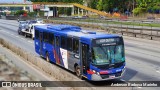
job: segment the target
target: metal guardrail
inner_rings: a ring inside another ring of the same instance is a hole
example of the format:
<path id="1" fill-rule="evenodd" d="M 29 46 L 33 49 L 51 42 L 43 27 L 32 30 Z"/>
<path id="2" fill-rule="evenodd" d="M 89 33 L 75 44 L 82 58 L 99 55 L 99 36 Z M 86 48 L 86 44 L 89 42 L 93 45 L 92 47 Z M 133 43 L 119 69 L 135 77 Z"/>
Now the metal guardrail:
<path id="1" fill-rule="evenodd" d="M 17 19 L 22 20 L 30 20 L 34 18 L 32 17 L 30 17 L 26 16 L 28 17 L 24 16 L 21 17 L 17 16 L 1 16 L 1 19 L 12 20 L 19 20 Z"/>
<path id="2" fill-rule="evenodd" d="M 5 16 L 7 20 L 17 20 L 18 16 Z"/>
<path id="3" fill-rule="evenodd" d="M 70 24 L 79 26 L 84 27 L 97 29 L 101 29 L 110 33 L 117 33 L 123 35 L 128 35 L 132 36 L 131 35 L 135 37 L 142 37 L 142 38 L 146 37 L 152 40 L 152 39 L 157 40 L 157 37 L 159 40 L 160 36 L 160 28 L 156 27 L 148 26 L 144 26 L 128 25 L 124 25 L 120 23 L 121 24 L 113 24 L 105 23 L 101 22 L 103 23 L 89 22 L 85 22 L 84 20 L 80 19 L 73 19 L 75 20 L 67 19 L 63 18 L 59 19 L 54 18 L 54 20 L 46 20 L 48 24 L 49 23 L 65 24 Z M 112 21 L 107 21 L 110 22 Z"/>

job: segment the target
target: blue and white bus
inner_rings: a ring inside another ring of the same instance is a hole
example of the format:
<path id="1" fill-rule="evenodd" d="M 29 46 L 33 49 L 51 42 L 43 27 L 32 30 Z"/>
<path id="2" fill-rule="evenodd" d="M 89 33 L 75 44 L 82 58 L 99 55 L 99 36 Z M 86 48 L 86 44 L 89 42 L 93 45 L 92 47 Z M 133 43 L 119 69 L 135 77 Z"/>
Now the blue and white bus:
<path id="1" fill-rule="evenodd" d="M 61 66 L 76 73 L 76 75 L 80 78 L 85 78 L 89 80 L 96 81 L 106 80 L 113 79 L 119 79 L 124 74 L 125 70 L 125 55 L 124 44 L 122 36 L 111 34 L 98 33 L 96 32 L 81 30 L 81 28 L 77 26 L 67 25 L 44 25 L 40 26 L 35 26 L 35 40 L 34 38 L 35 46 L 35 50 L 40 56 L 44 57 L 48 61 L 52 62 Z"/>

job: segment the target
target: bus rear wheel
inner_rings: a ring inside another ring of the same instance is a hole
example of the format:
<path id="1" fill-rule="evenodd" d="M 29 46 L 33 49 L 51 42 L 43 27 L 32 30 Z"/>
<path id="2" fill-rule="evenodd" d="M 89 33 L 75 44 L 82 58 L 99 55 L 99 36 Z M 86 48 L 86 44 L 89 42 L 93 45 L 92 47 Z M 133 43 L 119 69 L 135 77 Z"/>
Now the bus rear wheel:
<path id="1" fill-rule="evenodd" d="M 46 55 L 46 61 L 49 62 L 50 62 L 49 58 L 49 54 L 47 52 Z"/>
<path id="2" fill-rule="evenodd" d="M 24 34 L 25 38 L 27 38 L 27 34 L 26 33 Z"/>
<path id="3" fill-rule="evenodd" d="M 80 67 L 78 66 L 75 67 L 75 72 L 77 76 L 81 79 L 83 79 L 81 74 Z"/>
<path id="4" fill-rule="evenodd" d="M 18 31 L 18 35 L 20 35 L 20 31 Z"/>
<path id="5" fill-rule="evenodd" d="M 31 37 L 33 41 L 34 39 L 33 35 L 32 34 Z"/>

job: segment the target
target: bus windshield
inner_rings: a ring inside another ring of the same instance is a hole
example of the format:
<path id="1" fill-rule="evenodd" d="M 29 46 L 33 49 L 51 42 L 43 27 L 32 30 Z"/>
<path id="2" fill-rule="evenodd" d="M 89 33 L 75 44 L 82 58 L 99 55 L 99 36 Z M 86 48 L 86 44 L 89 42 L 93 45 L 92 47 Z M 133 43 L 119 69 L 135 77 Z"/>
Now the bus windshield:
<path id="1" fill-rule="evenodd" d="M 98 65 L 111 64 L 123 62 L 125 60 L 124 55 L 124 46 L 121 42 L 121 44 L 115 43 L 113 46 L 113 43 L 107 44 L 106 46 L 106 42 L 104 46 L 100 44 L 92 47 L 92 63 L 96 65 Z"/>

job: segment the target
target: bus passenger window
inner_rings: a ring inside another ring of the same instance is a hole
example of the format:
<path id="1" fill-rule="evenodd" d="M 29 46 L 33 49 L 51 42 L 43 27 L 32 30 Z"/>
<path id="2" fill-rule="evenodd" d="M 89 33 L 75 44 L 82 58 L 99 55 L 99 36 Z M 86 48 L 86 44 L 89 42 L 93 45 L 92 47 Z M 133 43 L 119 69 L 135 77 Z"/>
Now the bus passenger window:
<path id="1" fill-rule="evenodd" d="M 73 39 L 73 52 L 75 53 L 79 53 L 79 41 L 77 39 Z"/>
<path id="2" fill-rule="evenodd" d="M 67 38 L 67 49 L 71 51 L 72 51 L 72 38 Z"/>
<path id="3" fill-rule="evenodd" d="M 66 49 L 66 39 L 63 35 L 61 38 L 61 47 L 64 49 Z"/>
<path id="4" fill-rule="evenodd" d="M 56 46 L 59 46 L 59 37 L 56 37 Z"/>
<path id="5" fill-rule="evenodd" d="M 44 42 L 48 42 L 49 40 L 48 41 L 49 33 L 45 32 L 43 32 L 43 38 Z"/>
<path id="6" fill-rule="evenodd" d="M 54 34 L 53 33 L 49 33 L 49 42 L 50 44 L 54 44 Z"/>

